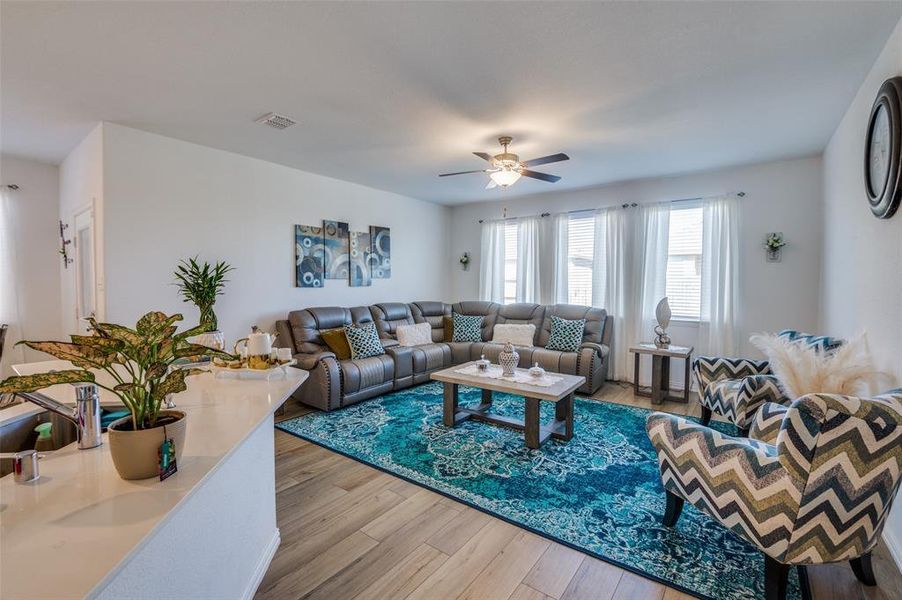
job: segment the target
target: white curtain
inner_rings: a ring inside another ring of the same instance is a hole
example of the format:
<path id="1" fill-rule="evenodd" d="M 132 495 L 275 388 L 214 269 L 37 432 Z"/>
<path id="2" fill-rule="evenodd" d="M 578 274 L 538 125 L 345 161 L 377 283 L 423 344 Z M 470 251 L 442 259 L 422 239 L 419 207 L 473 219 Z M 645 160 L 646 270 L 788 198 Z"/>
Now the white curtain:
<path id="1" fill-rule="evenodd" d="M 483 300 L 501 303 L 504 299 L 505 229 L 503 221 L 491 221 L 483 223 L 482 227 L 480 261 L 480 271 L 479 298 Z"/>
<path id="2" fill-rule="evenodd" d="M 7 324 L 8 328 L 0 364 L 0 379 L 13 375 L 10 365 L 24 362 L 24 348 L 14 346 L 23 336 L 21 325 L 18 292 L 17 253 L 16 234 L 22 230 L 16 204 L 16 193 L 4 186 L 0 196 L 0 324 Z"/>
<path id="3" fill-rule="evenodd" d="M 665 294 L 668 251 L 670 203 L 660 203 L 635 207 L 607 209 L 597 212 L 595 222 L 595 248 L 593 260 L 593 305 L 605 308 L 613 319 L 610 377 L 617 380 L 630 381 L 633 375 L 629 348 L 639 342 L 651 340 L 654 323 L 654 307 Z"/>
<path id="4" fill-rule="evenodd" d="M 547 228 L 548 219 L 536 216 L 517 219 L 517 259 L 516 302 L 538 303 L 541 295 L 542 275 L 541 268 L 544 261 L 539 258 L 542 251 L 540 230 Z M 547 246 L 550 251 L 554 246 Z M 541 222 L 545 221 L 545 228 Z"/>
<path id="5" fill-rule="evenodd" d="M 550 276 L 548 285 L 542 287 L 547 292 L 541 296 L 541 303 L 546 304 L 565 303 L 569 302 L 569 214 L 565 213 L 556 215 L 544 220 L 548 223 L 545 228 L 549 233 L 547 237 L 551 239 L 547 247 L 554 248 L 550 259 Z"/>
<path id="6" fill-rule="evenodd" d="M 703 223 L 701 318 L 699 330 L 699 353 L 716 356 L 735 356 L 738 350 L 737 345 L 738 338 L 737 321 L 739 294 L 738 290 L 739 200 L 735 195 L 702 201 Z"/>
<path id="7" fill-rule="evenodd" d="M 506 229 L 512 222 L 516 222 L 517 240 L 516 301 L 549 304 L 567 301 L 568 259 L 568 235 L 569 217 L 566 213 L 549 217 L 526 217 L 510 220 L 487 221 L 482 225 L 480 261 L 479 299 L 500 303 L 504 303 L 504 282 Z"/>

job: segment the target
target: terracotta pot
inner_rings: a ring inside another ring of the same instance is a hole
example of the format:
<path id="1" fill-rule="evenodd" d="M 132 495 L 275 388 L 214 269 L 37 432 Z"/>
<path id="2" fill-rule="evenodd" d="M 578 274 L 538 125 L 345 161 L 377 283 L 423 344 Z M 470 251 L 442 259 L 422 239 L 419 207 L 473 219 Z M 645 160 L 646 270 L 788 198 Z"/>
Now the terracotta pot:
<path id="1" fill-rule="evenodd" d="M 180 462 L 185 443 L 187 421 L 185 412 L 171 410 L 161 410 L 157 421 L 164 424 L 154 428 L 135 431 L 130 429 L 124 431 L 121 427 L 131 427 L 131 416 L 121 418 L 111 423 L 108 429 L 108 439 L 113 462 L 118 473 L 123 479 L 132 480 L 144 479 L 159 476 L 159 450 L 164 440 L 164 432 L 175 444 L 176 462 Z M 175 422 L 167 422 L 166 417 L 176 418 Z"/>

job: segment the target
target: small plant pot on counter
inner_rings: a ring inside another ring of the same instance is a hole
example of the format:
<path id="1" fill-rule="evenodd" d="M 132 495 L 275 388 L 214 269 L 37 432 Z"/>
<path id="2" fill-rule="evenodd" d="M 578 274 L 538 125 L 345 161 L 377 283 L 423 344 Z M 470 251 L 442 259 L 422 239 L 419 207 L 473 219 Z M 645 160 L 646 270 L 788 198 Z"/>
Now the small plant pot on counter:
<path id="1" fill-rule="evenodd" d="M 159 450 L 166 437 L 171 438 L 175 446 L 176 463 L 180 462 L 186 438 L 187 417 L 184 412 L 172 410 L 161 410 L 155 428 L 133 431 L 131 416 L 121 418 L 111 423 L 108 429 L 108 439 L 113 462 L 120 477 L 127 480 L 138 480 L 159 476 Z"/>

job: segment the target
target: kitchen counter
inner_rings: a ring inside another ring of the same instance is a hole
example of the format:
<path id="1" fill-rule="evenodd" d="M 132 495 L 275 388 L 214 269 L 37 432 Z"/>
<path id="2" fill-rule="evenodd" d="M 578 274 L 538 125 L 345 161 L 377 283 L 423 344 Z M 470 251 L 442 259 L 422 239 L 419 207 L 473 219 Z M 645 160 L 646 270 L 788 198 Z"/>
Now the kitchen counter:
<path id="1" fill-rule="evenodd" d="M 123 481 L 115 471 L 105 435 L 102 447 L 81 451 L 73 444 L 50 454 L 40 462 L 40 480 L 27 484 L 15 484 L 11 475 L 0 479 L 0 595 L 4 600 L 46 598 L 231 598 L 252 597 L 280 541 L 275 521 L 273 414 L 305 380 L 307 372 L 289 368 L 284 379 L 262 380 L 215 379 L 208 373 L 188 378 L 188 390 L 174 397 L 177 409 L 188 413 L 186 446 L 176 474 L 161 483 L 157 478 L 138 481 Z M 59 400 L 69 400 L 71 388 L 56 386 L 43 391 Z M 58 362 L 40 363 L 47 371 Z"/>

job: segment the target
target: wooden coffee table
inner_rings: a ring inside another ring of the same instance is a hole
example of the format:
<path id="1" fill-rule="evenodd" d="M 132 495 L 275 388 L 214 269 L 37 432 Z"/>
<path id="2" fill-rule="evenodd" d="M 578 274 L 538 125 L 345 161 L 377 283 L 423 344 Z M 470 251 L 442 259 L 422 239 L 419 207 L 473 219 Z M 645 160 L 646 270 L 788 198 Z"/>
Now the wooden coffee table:
<path id="1" fill-rule="evenodd" d="M 475 363 L 467 363 L 445 369 L 431 374 L 431 379 L 444 383 L 443 422 L 446 427 L 453 427 L 461 422 L 472 419 L 524 431 L 525 444 L 528 448 L 536 449 L 550 437 L 567 442 L 573 437 L 573 407 L 574 393 L 585 381 L 585 377 L 554 373 L 548 374 L 562 379 L 550 386 L 540 386 L 508 380 L 455 372 Z M 493 391 L 507 393 L 523 397 L 525 401 L 525 421 L 491 413 Z M 459 385 L 482 389 L 482 401 L 476 408 L 466 408 L 459 406 Z M 555 420 L 546 424 L 539 424 L 539 407 L 540 401 L 555 402 Z M 516 369 L 523 374 L 527 372 L 523 369 Z"/>

